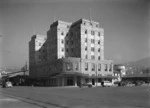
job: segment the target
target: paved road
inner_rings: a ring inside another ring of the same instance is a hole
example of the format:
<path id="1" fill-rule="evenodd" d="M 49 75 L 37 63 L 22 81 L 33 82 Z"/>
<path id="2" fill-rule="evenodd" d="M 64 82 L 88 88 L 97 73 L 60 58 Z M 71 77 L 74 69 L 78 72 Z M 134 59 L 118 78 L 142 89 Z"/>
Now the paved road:
<path id="1" fill-rule="evenodd" d="M 138 86 L 140 87 L 120 87 L 104 88 L 100 87 L 96 88 L 74 88 L 54 87 L 22 87 L 4 88 L 0 88 L 0 93 L 11 98 L 13 98 L 21 102 L 27 103 L 33 106 L 34 104 L 38 107 L 53 108 L 149 108 L 150 106 L 150 102 L 149 98 L 150 94 L 150 90 L 148 86 L 142 86 L 144 87 Z M 33 107 L 27 107 L 30 108 L 35 108 Z M 5 105 L 4 103 L 3 106 Z"/>

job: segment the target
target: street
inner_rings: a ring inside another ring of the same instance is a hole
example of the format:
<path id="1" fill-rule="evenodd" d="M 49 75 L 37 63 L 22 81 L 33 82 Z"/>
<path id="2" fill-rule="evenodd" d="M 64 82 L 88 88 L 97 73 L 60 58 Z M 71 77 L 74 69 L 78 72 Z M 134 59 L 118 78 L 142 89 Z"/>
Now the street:
<path id="1" fill-rule="evenodd" d="M 16 87 L 8 88 L 0 88 L 0 107 L 3 108 L 54 108 L 146 108 L 150 107 L 150 103 L 149 99 L 150 93 L 150 89 L 148 86 L 144 86 L 124 87 L 108 87 L 104 88 L 102 87 L 88 88 L 68 87 L 34 87 L 20 86 Z"/>

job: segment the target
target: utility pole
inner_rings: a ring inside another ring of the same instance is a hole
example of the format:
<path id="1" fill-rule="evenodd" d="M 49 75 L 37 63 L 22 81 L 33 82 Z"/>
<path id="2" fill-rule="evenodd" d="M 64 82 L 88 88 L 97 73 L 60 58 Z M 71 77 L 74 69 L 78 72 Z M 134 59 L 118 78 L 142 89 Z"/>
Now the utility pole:
<path id="1" fill-rule="evenodd" d="M 98 81 L 97 78 L 97 63 L 96 65 L 96 88 L 97 86 Z"/>

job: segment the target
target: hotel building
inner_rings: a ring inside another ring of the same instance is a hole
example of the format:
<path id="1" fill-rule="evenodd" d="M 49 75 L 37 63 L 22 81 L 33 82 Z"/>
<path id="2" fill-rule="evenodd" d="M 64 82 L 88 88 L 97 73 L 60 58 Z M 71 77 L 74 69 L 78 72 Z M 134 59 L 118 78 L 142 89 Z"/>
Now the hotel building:
<path id="1" fill-rule="evenodd" d="M 70 23 L 62 21 L 57 21 L 50 25 L 50 29 L 47 32 L 47 36 L 37 35 L 33 35 L 29 43 L 29 75 L 32 80 L 33 78 L 33 81 L 42 83 L 43 85 L 52 86 L 76 86 L 80 83 L 90 83 L 94 86 L 100 86 L 102 80 L 103 80 L 107 79 L 112 80 L 113 74 L 113 61 L 111 60 L 105 60 L 104 55 L 104 29 L 100 27 L 99 23 L 94 21 L 90 21 L 85 19 L 81 19 L 73 23 Z"/>

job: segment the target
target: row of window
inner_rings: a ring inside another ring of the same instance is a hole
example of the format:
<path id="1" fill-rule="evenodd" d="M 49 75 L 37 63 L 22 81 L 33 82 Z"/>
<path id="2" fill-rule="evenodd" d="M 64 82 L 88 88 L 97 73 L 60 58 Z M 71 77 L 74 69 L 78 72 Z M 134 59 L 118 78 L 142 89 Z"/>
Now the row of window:
<path id="1" fill-rule="evenodd" d="M 68 39 L 66 42 L 66 45 L 70 44 L 69 43 Z M 64 44 L 64 40 L 62 40 L 61 43 Z M 73 39 L 71 42 L 72 46 L 73 44 Z"/>
<path id="2" fill-rule="evenodd" d="M 93 39 L 91 39 L 91 43 L 95 43 L 95 40 Z M 69 44 L 69 41 L 67 39 L 66 42 L 67 46 Z M 61 43 L 64 44 L 64 40 L 61 40 Z M 73 46 L 73 41 L 74 40 L 70 41 L 70 42 Z M 87 38 L 85 38 L 85 42 L 87 43 Z M 100 44 L 100 40 L 98 40 L 98 44 Z"/>
<path id="3" fill-rule="evenodd" d="M 95 43 L 95 40 L 93 39 L 91 39 L 91 43 Z M 85 38 L 85 42 L 87 42 L 87 40 L 89 39 Z M 98 40 L 98 44 L 100 44 L 100 40 Z"/>
<path id="4" fill-rule="evenodd" d="M 95 59 L 95 56 L 93 55 L 91 55 L 91 59 L 95 60 L 93 59 Z M 88 55 L 85 55 L 85 59 L 88 59 Z M 102 59 L 100 58 L 102 57 L 98 56 L 98 60 Z"/>
<path id="5" fill-rule="evenodd" d="M 94 52 L 95 50 L 95 48 L 93 47 L 91 47 L 91 51 Z M 87 51 L 87 45 L 85 48 L 85 51 Z M 100 52 L 100 48 L 98 48 L 98 52 Z"/>
<path id="6" fill-rule="evenodd" d="M 97 69 L 99 71 L 101 71 L 102 67 L 101 69 L 101 64 L 96 65 L 93 63 L 91 63 L 91 71 L 95 71 Z M 73 64 L 71 63 L 66 63 L 66 70 L 71 71 L 69 70 L 73 70 Z M 105 67 L 104 68 L 105 71 L 112 71 L 112 65 L 104 64 Z M 84 65 L 85 69 L 84 67 L 85 71 L 87 71 L 89 70 L 89 63 L 85 63 L 85 67 Z M 79 70 L 79 65 L 80 64 L 76 63 L 75 63 L 74 67 L 75 65 L 75 70 Z M 109 65 L 109 69 L 108 67 Z M 96 68 L 96 66 L 97 66 L 97 67 Z"/>
<path id="7" fill-rule="evenodd" d="M 94 36 L 96 32 L 97 31 L 93 31 L 93 29 L 90 34 Z M 85 30 L 85 34 L 88 34 L 88 30 Z M 101 36 L 101 34 L 102 33 L 98 32 L 98 36 Z M 90 32 L 90 31 L 89 30 L 89 32 Z"/>
<path id="8" fill-rule="evenodd" d="M 97 27 L 100 27 L 98 26 L 100 25 L 91 23 L 85 22 L 82 23 L 85 25 L 89 25 Z"/>

